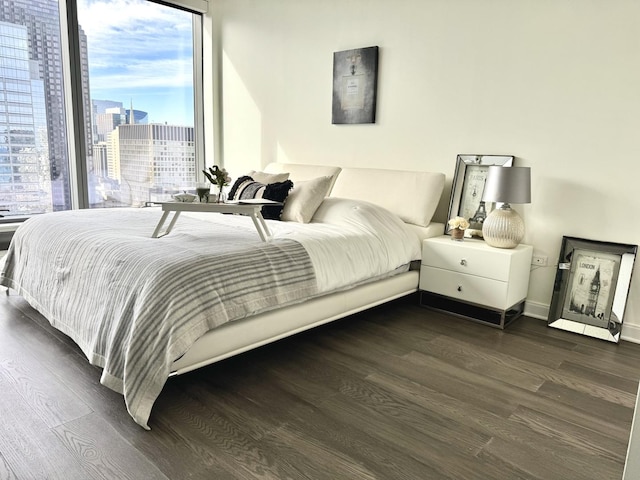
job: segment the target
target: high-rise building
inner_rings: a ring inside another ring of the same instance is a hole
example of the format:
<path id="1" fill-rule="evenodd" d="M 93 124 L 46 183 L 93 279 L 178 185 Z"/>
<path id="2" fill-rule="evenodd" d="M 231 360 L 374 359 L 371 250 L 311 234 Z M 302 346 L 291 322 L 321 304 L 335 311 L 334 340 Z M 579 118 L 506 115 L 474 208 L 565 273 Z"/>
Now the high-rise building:
<path id="1" fill-rule="evenodd" d="M 127 116 L 123 107 L 112 107 L 106 109 L 105 113 L 94 113 L 94 139 L 95 143 L 106 141 L 108 134 L 115 130 L 117 126 L 122 124 L 127 123 Z"/>
<path id="2" fill-rule="evenodd" d="M 88 48 L 87 36 L 81 26 L 79 26 L 80 65 L 82 74 L 81 75 L 82 98 L 84 122 L 84 129 L 87 163 L 89 167 L 89 173 L 92 173 L 93 155 L 93 130 L 92 125 L 93 121 L 89 79 Z"/>
<path id="3" fill-rule="evenodd" d="M 25 52 L 33 67 L 31 77 L 38 81 L 42 82 L 43 90 L 44 109 L 46 113 L 46 141 L 48 148 L 47 169 L 46 174 L 51 184 L 51 198 L 53 210 L 70 208 L 69 165 L 66 124 L 59 9 L 58 2 L 53 0 L 1 0 L 0 5 L 0 22 L 21 26 L 26 30 L 27 48 Z M 80 29 L 80 67 L 85 74 L 82 81 L 83 105 L 85 111 L 86 137 L 91 139 L 91 123 L 88 76 L 87 39 Z M 91 157 L 91 140 L 87 144 L 87 155 Z M 9 128 L 13 128 L 12 119 L 8 119 Z M 6 52 L 1 51 L 0 59 L 5 58 Z M 34 205 L 34 212 L 39 207 Z M 21 200 L 23 206 L 27 204 Z"/>
<path id="4" fill-rule="evenodd" d="M 119 131 L 117 128 L 107 135 L 107 177 L 115 180 L 119 182 L 121 181 L 120 168 L 120 152 Z"/>
<path id="5" fill-rule="evenodd" d="M 29 59 L 28 49 L 29 41 L 26 27 L 5 22 L 0 22 L 0 90 L 4 93 L 0 102 L 0 179 L 0 208 L 8 210 L 10 215 L 40 213 L 51 210 L 51 182 L 48 163 L 49 153 L 47 131 L 44 82 L 38 76 L 39 64 Z"/>
<path id="6" fill-rule="evenodd" d="M 106 114 L 108 110 L 119 109 L 117 110 L 123 109 L 123 103 L 117 101 L 107 100 L 91 99 L 91 111 L 93 123 L 92 128 L 93 143 L 96 143 L 107 140 L 107 134 L 111 132 L 119 124 L 124 122 L 119 122 L 112 127 L 111 130 L 107 130 L 107 126 L 103 124 L 103 120 L 99 120 L 100 116 Z"/>
<path id="7" fill-rule="evenodd" d="M 99 142 L 93 145 L 94 159 L 94 171 L 95 175 L 102 177 L 108 177 L 107 145 L 107 142 Z"/>
<path id="8" fill-rule="evenodd" d="M 92 99 L 91 101 L 93 114 L 106 113 L 107 109 L 116 108 L 122 108 L 123 104 L 122 102 L 110 100 L 106 100 Z"/>
<path id="9" fill-rule="evenodd" d="M 108 134 L 112 132 L 118 125 L 125 124 L 148 124 L 148 113 L 140 110 L 133 110 L 134 114 L 132 122 L 131 113 L 132 109 L 124 109 L 121 102 L 109 102 L 115 104 L 119 104 L 119 106 L 107 106 L 107 101 L 93 100 L 93 134 L 94 144 L 106 141 Z M 106 108 L 97 108 L 98 102 L 103 102 L 101 105 Z"/>
<path id="10" fill-rule="evenodd" d="M 120 171 L 121 199 L 123 203 L 139 206 L 149 201 L 166 200 L 171 193 L 193 188 L 193 180 L 196 176 L 194 128 L 189 127 L 159 124 L 125 124 L 117 126 L 117 133 L 111 137 L 117 145 Z"/>
<path id="11" fill-rule="evenodd" d="M 144 124 L 148 124 L 148 112 L 139 110 L 132 109 L 128 109 L 126 112 L 126 123 Z M 131 111 L 133 111 L 133 123 L 131 120 Z"/>

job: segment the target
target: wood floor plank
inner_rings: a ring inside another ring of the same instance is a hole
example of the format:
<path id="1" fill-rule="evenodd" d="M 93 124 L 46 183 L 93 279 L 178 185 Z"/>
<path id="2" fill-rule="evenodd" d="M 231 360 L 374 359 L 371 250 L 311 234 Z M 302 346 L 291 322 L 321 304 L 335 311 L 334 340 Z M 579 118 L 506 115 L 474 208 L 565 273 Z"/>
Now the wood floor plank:
<path id="1" fill-rule="evenodd" d="M 491 349 L 477 347 L 471 350 L 469 343 L 447 337 L 432 340 L 428 350 L 430 355 L 448 359 L 457 365 L 469 370 L 500 380 L 509 384 L 534 391 L 547 381 L 562 385 L 568 385 L 574 390 L 583 392 L 595 397 L 632 408 L 634 407 L 636 393 L 632 391 L 622 391 L 613 387 L 610 382 L 601 386 L 598 381 L 593 380 L 593 375 L 588 376 L 589 380 L 584 376 L 573 375 L 568 369 L 551 370 L 534 363 L 524 361 Z M 626 381 L 624 385 L 628 389 L 632 389 L 637 382 Z M 568 363 L 561 362 L 560 367 Z"/>
<path id="2" fill-rule="evenodd" d="M 12 330 L 18 335 L 29 330 L 29 335 L 23 337 L 25 341 L 40 340 L 46 337 L 47 341 L 36 343 L 29 343 L 33 348 L 37 343 L 40 348 L 50 349 L 54 350 L 58 348 L 76 344 L 67 336 L 53 328 L 45 318 L 36 311 L 21 297 L 13 293 L 8 296 L 3 295 L 4 305 L 11 308 L 14 313 L 6 316 L 2 315 L 8 321 L 12 322 Z M 79 348 L 76 354 L 81 355 Z"/>
<path id="3" fill-rule="evenodd" d="M 4 376 L 0 376 L 0 391 L 2 392 L 0 404 L 0 452 L 3 460 L 4 470 L 9 471 L 8 479 L 12 475 L 21 480 L 37 480 L 41 479 L 60 480 L 83 480 L 92 479 L 79 462 L 67 455 L 67 451 L 41 418 L 33 414 L 29 406 L 25 404 L 21 396 L 7 380 Z"/>
<path id="4" fill-rule="evenodd" d="M 424 330 L 447 337 L 455 337 L 472 346 L 481 346 L 526 361 L 543 365 L 550 368 L 556 368 L 559 364 L 559 359 L 549 355 L 541 355 L 541 345 L 539 341 L 529 339 L 523 336 L 515 336 L 511 334 L 512 325 L 506 330 L 495 329 L 469 320 L 444 314 L 444 313 L 423 308 L 406 308 L 400 318 L 394 322 L 394 327 L 405 328 L 407 332 L 420 331 Z M 576 345 L 562 340 L 562 347 L 570 349 Z M 427 353 L 424 349 L 414 348 L 415 350 Z"/>
<path id="5" fill-rule="evenodd" d="M 198 412 L 202 407 L 201 402 L 194 400 L 188 391 L 193 387 L 189 385 L 185 389 L 172 385 L 166 388 L 168 394 L 160 397 L 152 426 L 152 430 L 134 442 L 138 449 L 145 452 L 148 459 L 164 472 L 166 476 L 172 479 L 185 477 L 196 480 L 221 479 L 251 479 L 256 477 L 234 467 L 227 468 L 227 464 L 233 464 L 225 454 L 221 455 L 218 451 L 217 441 L 207 441 L 207 435 L 192 435 L 194 429 L 214 433 L 218 428 L 207 426 L 207 422 Z M 216 409 L 216 401 L 212 401 L 208 413 Z"/>
<path id="6" fill-rule="evenodd" d="M 425 470 L 425 466 L 400 450 L 389 450 L 388 442 L 379 440 L 355 430 L 322 414 L 317 406 L 322 400 L 338 394 L 337 388 L 325 384 L 328 393 L 318 395 L 318 388 L 299 388 L 298 376 L 306 378 L 305 372 L 315 371 L 313 357 L 306 356 L 297 363 L 300 367 L 294 379 L 291 374 L 277 368 L 282 364 L 282 351 L 278 350 L 273 362 L 262 363 L 261 380 L 256 381 L 243 369 L 235 369 L 246 381 L 242 390 L 230 398 L 218 389 L 225 380 L 217 378 L 208 382 L 207 388 L 209 392 L 202 395 L 208 399 L 213 392 L 220 399 L 225 415 L 238 423 L 239 427 L 276 446 L 279 452 L 285 451 L 298 467 L 304 466 L 304 472 L 309 472 L 309 478 L 421 478 Z M 352 460 L 353 466 L 348 466 L 347 458 Z M 319 358 L 314 361 L 324 363 L 324 358 Z"/>
<path id="7" fill-rule="evenodd" d="M 495 436 L 486 446 L 478 457 L 485 463 L 493 463 L 498 459 L 522 472 L 526 472 L 530 477 L 542 480 L 551 479 L 574 479 L 603 478 L 614 479 L 620 476 L 609 476 L 603 477 L 599 474 L 589 470 L 589 466 L 593 466 L 586 459 L 578 471 L 574 463 L 559 459 L 551 455 L 552 451 L 539 451 L 528 448 L 520 448 Z M 621 475 L 623 470 L 612 472 Z"/>
<path id="8" fill-rule="evenodd" d="M 180 419 L 184 423 L 180 424 L 180 433 L 200 452 L 199 456 L 206 455 L 210 463 L 220 466 L 231 473 L 234 478 L 266 478 L 270 479 L 287 478 L 297 478 L 300 474 L 296 466 L 287 461 L 287 457 L 279 458 L 270 451 L 269 445 L 265 445 L 261 438 L 254 437 L 243 429 L 218 408 L 211 408 L 209 404 L 198 401 L 190 401 L 188 410 L 182 409 Z"/>
<path id="9" fill-rule="evenodd" d="M 548 370 L 543 368 L 537 369 L 535 364 L 518 359 L 489 348 L 472 347 L 469 343 L 441 335 L 441 336 L 431 341 L 423 351 L 429 353 L 412 352 L 407 355 L 408 359 L 415 355 L 426 355 L 438 358 L 460 368 L 499 380 L 505 383 L 532 391 L 537 390 L 544 380 L 535 372 Z"/>
<path id="10" fill-rule="evenodd" d="M 515 452 L 529 451 L 532 457 L 545 458 L 546 462 L 556 470 L 558 475 L 566 468 L 573 472 L 574 477 L 565 477 L 568 478 L 583 478 L 588 475 L 588 478 L 615 478 L 622 473 L 620 467 L 622 462 L 611 455 L 607 456 L 599 449 L 586 452 L 584 446 L 577 449 L 576 444 L 579 440 L 569 435 L 563 439 L 557 436 L 548 436 L 545 440 L 532 443 L 520 444 L 511 442 L 502 444 L 500 448 L 504 449 L 507 445 Z M 527 469 L 531 468 L 527 463 L 517 464 L 520 468 Z M 499 440 L 494 446 L 502 442 L 497 436 L 493 440 Z M 559 428 L 561 421 L 554 425 Z M 508 457 L 518 458 L 517 454 Z M 512 416 L 512 421 L 517 419 Z M 593 460 L 584 460 L 589 458 Z M 565 478 L 560 476 L 556 478 Z"/>
<path id="11" fill-rule="evenodd" d="M 596 339 L 578 334 L 547 327 L 546 322 L 540 321 L 527 321 L 521 322 L 517 321 L 509 328 L 510 332 L 532 339 L 541 345 L 553 347 L 553 352 L 558 352 L 562 355 L 572 352 L 566 359 L 575 361 L 580 364 L 588 366 L 622 376 L 637 381 L 639 377 L 638 372 L 638 356 L 628 353 L 638 349 L 637 345 L 623 340 L 618 344 Z"/>
<path id="12" fill-rule="evenodd" d="M 167 393 L 180 392 L 180 401 L 176 407 L 174 399 L 169 404 L 159 401 L 159 414 L 172 416 L 171 428 L 180 425 L 175 430 L 176 434 L 184 437 L 197 454 L 209 464 L 223 468 L 232 474 L 233 478 L 304 478 L 301 467 L 314 468 L 313 460 L 289 450 L 287 455 L 280 455 L 286 448 L 281 443 L 273 444 L 265 440 L 269 433 L 283 426 L 277 412 L 283 412 L 291 418 L 292 399 L 285 396 L 253 371 L 253 362 L 245 363 L 246 358 L 256 359 L 256 354 L 252 352 L 246 356 L 225 362 L 226 366 L 216 365 L 193 373 L 203 381 L 194 383 L 191 375 L 171 380 L 166 389 Z M 279 403 L 271 408 L 253 397 L 250 391 L 245 391 L 244 385 L 250 385 L 266 396 L 269 390 L 275 393 Z M 211 398 L 215 399 L 212 406 Z"/>
<path id="13" fill-rule="evenodd" d="M 320 409 L 299 406 L 288 422 L 279 429 L 267 435 L 281 436 L 284 429 L 287 436 L 287 443 L 301 453 L 306 454 L 305 443 L 296 441 L 297 437 L 301 436 L 316 440 L 326 449 L 348 455 L 357 465 L 361 465 L 374 475 L 374 478 L 421 478 L 425 471 L 425 466 L 405 452 L 395 449 L 390 449 L 387 441 L 378 439 L 361 431 L 357 431 L 350 427 L 323 414 Z M 292 437 L 289 433 L 290 429 L 295 433 Z M 361 478 L 352 475 L 347 478 Z M 277 401 L 276 397 L 268 402 Z"/>
<path id="14" fill-rule="evenodd" d="M 287 433 L 286 442 L 291 442 L 295 437 L 288 436 L 294 432 L 296 436 L 313 432 L 314 444 L 310 446 L 306 441 L 299 440 L 289 446 L 308 458 L 312 453 L 315 458 L 322 452 L 326 472 L 321 475 L 316 465 L 314 478 L 419 478 L 425 470 L 425 466 L 412 460 L 401 451 L 389 452 L 387 441 L 380 441 L 352 428 L 347 428 L 340 422 L 336 422 L 319 412 L 318 408 L 325 400 L 338 395 L 345 389 L 355 390 L 350 383 L 356 381 L 360 377 L 351 375 L 345 370 L 339 376 L 330 373 L 334 368 L 323 359 L 321 367 L 315 366 L 312 358 L 305 357 L 294 377 L 290 371 L 285 376 L 281 376 L 277 365 L 269 368 L 267 374 L 276 374 L 267 378 L 270 385 L 279 384 L 279 388 L 286 390 L 289 398 L 299 399 L 294 406 L 285 401 L 286 409 L 290 411 L 289 420 L 283 427 L 266 432 L 264 437 L 276 439 L 279 444 L 283 441 L 282 435 Z M 265 411 L 269 417 L 280 416 L 273 410 L 277 408 L 278 396 L 268 397 L 261 396 L 254 399 L 257 409 Z M 356 476 L 352 466 L 349 470 L 343 458 L 345 454 L 351 459 L 353 464 L 365 470 Z M 318 381 L 327 379 L 334 379 L 330 382 Z M 255 422 L 253 415 L 248 422 Z M 246 413 L 247 407 L 242 409 Z"/>
<path id="15" fill-rule="evenodd" d="M 600 385 L 604 388 L 610 387 L 618 391 L 626 392 L 635 396 L 637 389 L 638 381 L 640 378 L 633 380 L 608 372 L 592 367 L 584 365 L 569 360 L 563 362 L 558 368 L 558 373 L 566 373 L 576 377 L 588 379 L 592 382 Z"/>
<path id="16" fill-rule="evenodd" d="M 408 402 L 403 399 L 356 375 L 351 375 L 346 370 L 339 375 L 340 384 L 326 386 L 331 392 L 320 396 L 320 400 L 306 397 L 309 402 L 313 401 L 315 405 L 322 403 L 327 399 L 338 396 L 342 398 L 346 397 L 350 403 L 355 403 L 384 415 L 392 417 L 401 427 L 405 426 L 416 429 L 425 435 L 433 437 L 444 443 L 456 444 L 457 448 L 463 451 L 472 453 L 477 451 L 478 447 L 488 440 L 487 436 L 478 433 L 471 428 L 460 427 L 462 431 L 456 433 L 452 439 L 449 423 L 445 421 L 442 416 L 423 409 L 416 408 L 415 404 Z M 294 377 L 289 370 L 287 377 L 287 384 L 282 387 L 292 386 L 293 392 L 306 392 L 310 390 L 305 384 L 317 384 L 316 379 L 312 376 L 307 375 L 304 371 Z M 334 368 L 330 361 L 324 361 L 324 367 L 328 372 Z M 338 395 L 330 394 L 334 392 Z"/>
<path id="17" fill-rule="evenodd" d="M 55 427 L 53 431 L 61 442 L 78 462 L 82 464 L 84 469 L 91 474 L 91 478 L 109 480 L 113 479 L 126 480 L 133 480 L 141 478 L 163 480 L 169 479 L 142 455 L 124 438 L 120 435 L 106 422 L 94 413 Z"/>
<path id="18" fill-rule="evenodd" d="M 281 476 L 304 477 L 304 472 L 313 472 L 312 477 L 323 478 L 343 478 L 353 470 L 352 462 L 345 461 L 345 452 L 335 455 L 319 441 L 299 433 L 303 437 L 295 440 L 296 431 L 290 426 L 294 421 L 310 412 L 308 405 L 298 397 L 282 390 L 272 379 L 264 375 L 259 379 L 246 378 L 246 371 L 243 380 L 249 380 L 240 391 L 226 388 L 221 390 L 219 382 L 209 381 L 188 390 L 187 394 L 201 404 L 206 404 L 207 400 L 214 394 L 219 400 L 216 413 L 233 426 L 239 436 L 243 436 L 260 450 L 260 459 L 276 477 Z M 206 415 L 201 418 L 203 422 L 210 422 Z"/>
<path id="19" fill-rule="evenodd" d="M 48 426 L 52 427 L 83 416 L 91 412 L 90 408 L 84 403 L 69 389 L 61 387 L 54 374 L 44 365 L 25 355 L 21 355 L 8 360 L 0 360 L 0 375 L 4 376 L 22 396 L 23 400 L 30 404 L 35 414 L 39 415 Z"/>
<path id="20" fill-rule="evenodd" d="M 179 377 L 170 378 L 151 412 L 151 432 L 139 428 L 126 413 L 122 397 L 99 384 L 100 370 L 89 365 L 75 343 L 55 330 L 19 296 L 0 297 L 0 466 L 0 478 L 91 479 L 95 478 L 246 479 L 460 479 L 525 480 L 621 478 L 640 369 L 640 345 L 615 345 L 546 327 L 545 322 L 523 317 L 503 331 L 420 307 L 413 295 Z M 84 415 L 72 414 L 82 404 Z"/>
<path id="21" fill-rule="evenodd" d="M 392 355 L 386 356 L 382 355 L 376 350 L 363 346 L 356 348 L 357 342 L 347 341 L 343 339 L 322 336 L 315 339 L 314 344 L 307 346 L 305 350 L 319 356 L 323 355 L 334 363 L 341 365 L 344 369 L 356 371 L 364 376 L 379 372 L 386 371 L 398 376 L 407 378 L 422 385 L 427 385 L 436 391 L 446 392 L 452 395 L 458 395 L 465 398 L 478 392 L 478 389 L 470 389 L 468 381 L 472 379 L 482 379 L 472 372 L 468 372 L 449 363 L 430 356 L 422 365 L 411 361 L 413 352 L 402 357 Z M 485 406 L 506 416 L 510 415 L 516 405 L 499 404 L 488 400 L 491 396 L 481 393 L 477 396 L 480 402 L 486 400 Z M 314 389 L 323 384 L 322 379 L 307 374 L 300 377 L 305 384 L 303 388 Z"/>
<path id="22" fill-rule="evenodd" d="M 517 469 L 499 471 L 492 465 L 483 465 L 482 469 L 478 469 L 477 463 L 474 457 L 458 450 L 447 443 L 405 424 L 400 427 L 393 418 L 374 409 L 351 402 L 341 402 L 333 396 L 322 403 L 320 407 L 324 414 L 336 420 L 350 425 L 354 430 L 362 432 L 386 442 L 398 449 L 405 452 L 425 465 L 424 478 L 484 480 L 491 478 L 496 480 L 518 478 Z M 425 429 L 429 428 L 426 422 L 421 425 Z"/>
<path id="23" fill-rule="evenodd" d="M 596 435 L 593 430 L 567 421 L 554 414 L 539 412 L 522 405 L 510 418 L 524 425 L 529 429 L 544 436 L 546 440 L 541 437 L 540 442 L 548 442 L 552 440 L 557 443 L 561 443 L 586 455 L 601 457 L 603 462 L 624 462 L 626 451 L 626 446 L 624 442 L 605 435 Z"/>
<path id="24" fill-rule="evenodd" d="M 395 389 L 395 394 L 404 395 L 429 410 L 434 410 L 450 422 L 452 431 L 456 430 L 459 422 L 474 426 L 480 430 L 511 445 L 514 449 L 527 451 L 545 445 L 564 457 L 600 454 L 604 463 L 613 462 L 619 466 L 623 461 L 625 451 L 625 443 L 599 434 L 591 430 L 579 427 L 568 422 L 564 423 L 556 416 L 546 416 L 542 418 L 547 422 L 545 429 L 539 426 L 544 423 L 539 417 L 526 417 L 521 406 L 508 420 L 476 408 L 473 403 L 469 404 L 459 400 L 437 395 L 422 388 L 392 376 L 372 375 L 369 380 L 384 384 L 390 389 Z M 523 418 L 536 418 L 535 425 L 527 424 L 526 430 L 512 420 L 524 422 Z M 585 448 L 585 441 L 592 441 L 590 449 Z M 525 470 L 524 466 L 513 464 Z M 595 450 L 595 445 L 599 445 L 599 450 Z M 564 433 L 558 433 L 554 428 Z"/>
<path id="25" fill-rule="evenodd" d="M 585 392 L 576 390 L 568 386 L 549 381 L 544 383 L 538 391 L 538 393 L 565 405 L 574 407 L 579 411 L 586 415 L 599 418 L 606 422 L 619 423 L 624 423 L 632 421 L 633 411 L 633 407 L 626 406 L 613 402 L 594 397 Z"/>

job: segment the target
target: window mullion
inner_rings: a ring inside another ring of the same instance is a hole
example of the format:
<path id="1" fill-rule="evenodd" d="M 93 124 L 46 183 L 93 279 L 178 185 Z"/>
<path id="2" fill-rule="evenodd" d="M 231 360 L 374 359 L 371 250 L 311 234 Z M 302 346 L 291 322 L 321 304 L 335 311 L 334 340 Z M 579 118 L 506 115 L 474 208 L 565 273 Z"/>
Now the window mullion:
<path id="1" fill-rule="evenodd" d="M 193 26 L 194 35 L 193 42 L 193 47 L 194 56 L 193 60 L 194 68 L 193 74 L 194 94 L 194 133 L 196 153 L 196 176 L 198 179 L 198 172 L 205 168 L 205 146 L 204 115 L 203 80 L 203 36 L 202 15 L 194 15 Z"/>
<path id="2" fill-rule="evenodd" d="M 85 160 L 87 150 L 85 134 L 85 114 L 83 106 L 82 77 L 82 68 L 80 58 L 80 40 L 76 0 L 60 0 L 61 41 L 64 68 L 63 72 L 65 88 L 65 104 L 67 124 L 69 159 L 70 179 L 72 208 L 89 208 L 89 203 L 87 165 Z"/>

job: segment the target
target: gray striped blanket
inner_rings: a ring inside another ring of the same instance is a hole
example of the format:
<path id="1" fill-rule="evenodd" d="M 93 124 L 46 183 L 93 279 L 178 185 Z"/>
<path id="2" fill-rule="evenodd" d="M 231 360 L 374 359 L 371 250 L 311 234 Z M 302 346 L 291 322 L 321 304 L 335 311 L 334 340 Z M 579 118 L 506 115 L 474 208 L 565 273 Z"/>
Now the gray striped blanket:
<path id="1" fill-rule="evenodd" d="M 70 336 L 80 347 L 91 363 L 103 368 L 101 383 L 123 394 L 129 412 L 136 422 L 146 428 L 151 409 L 167 378 L 172 362 L 179 357 L 205 332 L 222 324 L 286 304 L 296 303 L 316 294 L 317 287 L 312 263 L 305 249 L 293 240 L 279 239 L 266 243 L 260 242 L 255 230 L 200 221 L 183 215 L 171 234 L 159 239 L 149 238 L 162 212 L 156 209 L 115 210 L 58 212 L 31 218 L 18 229 L 8 253 L 0 284 L 14 289 L 47 318 L 53 326 Z"/>

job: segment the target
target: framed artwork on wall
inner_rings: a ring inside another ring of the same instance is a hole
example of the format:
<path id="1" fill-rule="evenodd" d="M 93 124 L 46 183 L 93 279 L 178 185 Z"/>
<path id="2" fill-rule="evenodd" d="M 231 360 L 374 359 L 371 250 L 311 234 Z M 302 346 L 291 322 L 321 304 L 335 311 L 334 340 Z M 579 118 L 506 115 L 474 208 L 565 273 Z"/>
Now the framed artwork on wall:
<path id="1" fill-rule="evenodd" d="M 495 165 L 504 166 L 513 166 L 514 156 L 502 155 L 461 154 L 457 156 L 456 165 L 453 181 L 448 215 L 449 219 L 458 216 L 467 219 L 470 225 L 466 232 L 474 237 L 482 238 L 482 224 L 494 205 L 492 204 L 487 205 L 482 199 L 489 166 Z M 445 228 L 445 234 L 450 234 L 451 230 L 447 224 Z"/>
<path id="2" fill-rule="evenodd" d="M 352 124 L 375 123 L 377 87 L 378 46 L 335 52 L 333 56 L 333 89 L 332 112 L 332 124 Z"/>
<path id="3" fill-rule="evenodd" d="M 617 343 L 620 338 L 623 320 L 637 249 L 637 245 L 632 245 L 597 241 L 565 236 L 563 237 L 548 320 L 548 326 Z"/>

